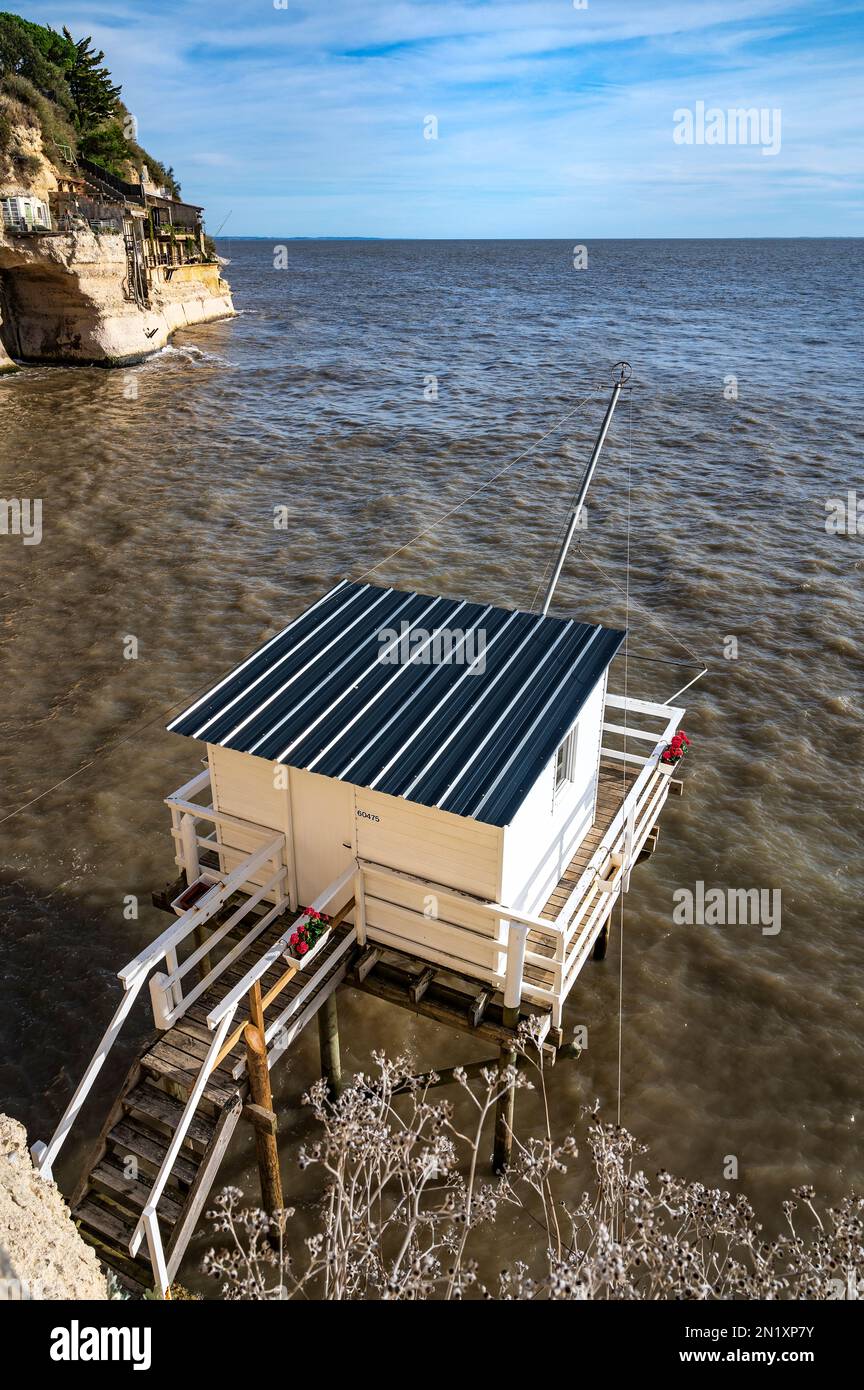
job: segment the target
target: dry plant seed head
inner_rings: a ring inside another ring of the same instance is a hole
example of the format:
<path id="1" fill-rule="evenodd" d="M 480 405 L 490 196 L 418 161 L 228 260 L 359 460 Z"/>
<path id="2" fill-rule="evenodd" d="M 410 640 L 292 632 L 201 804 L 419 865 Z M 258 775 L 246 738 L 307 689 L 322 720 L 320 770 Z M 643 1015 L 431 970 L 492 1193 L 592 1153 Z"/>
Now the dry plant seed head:
<path id="1" fill-rule="evenodd" d="M 306 1096 L 321 1135 L 301 1149 L 298 1164 L 321 1175 L 315 1209 L 319 1230 L 301 1235 L 294 1208 L 277 1213 L 282 1238 L 274 1249 L 271 1218 L 260 1210 L 243 1208 L 239 1189 L 223 1190 L 208 1218 L 226 1248 L 209 1250 L 203 1266 L 226 1298 L 265 1301 L 295 1299 L 414 1301 L 442 1299 L 561 1300 L 746 1300 L 856 1298 L 864 1294 L 864 1198 L 852 1194 L 833 1207 L 820 1207 L 812 1186 L 798 1187 L 782 1206 L 788 1230 L 774 1241 L 765 1241 L 751 1203 L 741 1194 L 688 1182 L 662 1169 L 651 1179 L 639 1162 L 647 1151 L 627 1129 L 602 1121 L 597 1103 L 581 1111 L 580 1121 L 592 1173 L 591 1184 L 574 1200 L 564 1201 L 555 1189 L 579 1149 L 575 1134 L 559 1141 L 549 1132 L 514 1137 L 513 1161 L 507 1174 L 491 1184 L 478 1173 L 503 1081 L 496 1068 L 488 1068 L 475 1089 L 462 1071 L 458 1079 L 471 1124 L 459 1126 L 453 1104 L 432 1102 L 426 1092 L 431 1073 L 418 1080 L 412 1058 L 375 1055 L 375 1075 L 358 1074 L 332 1102 L 322 1080 Z M 533 1262 L 519 1261 L 490 1278 L 470 1245 L 478 1229 L 494 1227 L 503 1207 L 521 1212 L 545 1231 Z M 532 1044 L 530 1026 L 518 1046 L 545 1098 L 542 1047 Z M 504 1069 L 518 1083 L 525 1080 L 521 1069 Z"/>

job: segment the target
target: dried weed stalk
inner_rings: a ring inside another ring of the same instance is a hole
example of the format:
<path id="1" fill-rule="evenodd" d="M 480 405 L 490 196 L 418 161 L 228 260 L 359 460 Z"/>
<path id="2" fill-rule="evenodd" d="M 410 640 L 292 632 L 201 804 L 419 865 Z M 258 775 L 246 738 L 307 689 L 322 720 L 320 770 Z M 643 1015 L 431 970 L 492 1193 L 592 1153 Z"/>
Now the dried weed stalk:
<path id="1" fill-rule="evenodd" d="M 276 1224 L 262 1212 L 243 1208 L 239 1190 L 224 1190 L 209 1217 L 228 1244 L 206 1255 L 204 1271 L 220 1282 L 222 1296 L 232 1299 L 422 1300 L 479 1297 L 510 1299 L 822 1299 L 855 1296 L 864 1259 L 864 1198 L 850 1197 L 820 1213 L 811 1188 L 799 1188 L 784 1206 L 788 1231 L 775 1240 L 765 1240 L 748 1199 L 660 1172 L 652 1182 L 639 1164 L 646 1150 L 627 1130 L 601 1122 L 596 1111 L 583 1113 L 586 1145 L 593 1161 L 594 1186 L 571 1208 L 555 1196 L 555 1183 L 577 1151 L 576 1138 L 552 1139 L 541 1051 L 529 1025 L 519 1039 L 519 1067 L 485 1069 L 475 1090 L 463 1072 L 456 1076 L 473 1109 L 467 1133 L 457 1127 L 451 1102 L 430 1098 L 435 1074 L 414 1078 L 409 1058 L 376 1056 L 377 1076 L 357 1075 L 336 1102 L 329 1101 L 323 1080 L 306 1097 L 322 1130 L 320 1140 L 301 1152 L 300 1166 L 320 1169 L 324 1177 L 320 1232 L 304 1241 L 291 1242 L 293 1208 L 280 1213 Z M 545 1232 L 534 1270 L 523 1260 L 485 1282 L 470 1248 L 475 1231 L 493 1224 L 502 1206 L 520 1209 Z M 505 1177 L 483 1180 L 497 1098 L 510 1083 L 540 1089 L 546 1118 L 545 1135 L 524 1139 L 514 1133 L 513 1162 Z"/>

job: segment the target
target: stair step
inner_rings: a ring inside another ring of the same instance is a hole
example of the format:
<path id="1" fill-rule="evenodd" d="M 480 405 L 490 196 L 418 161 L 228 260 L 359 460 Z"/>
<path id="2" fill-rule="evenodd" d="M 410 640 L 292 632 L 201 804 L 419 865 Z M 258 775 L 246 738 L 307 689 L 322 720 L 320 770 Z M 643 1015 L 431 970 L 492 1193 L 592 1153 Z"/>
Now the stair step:
<path id="1" fill-rule="evenodd" d="M 152 1287 L 153 1277 L 145 1242 L 138 1257 L 132 1258 L 128 1247 L 136 1222 L 130 1225 L 91 1196 L 86 1199 L 73 1211 L 73 1219 L 79 1223 L 80 1234 L 95 1250 L 101 1260 L 117 1273 L 125 1284 L 140 1292 L 142 1288 Z"/>
<path id="2" fill-rule="evenodd" d="M 137 1217 L 131 1213 L 125 1213 L 102 1204 L 91 1193 L 73 1211 L 73 1218 L 98 1233 L 119 1244 L 121 1249 L 126 1249 L 130 1263 L 132 1257 L 128 1255 L 128 1243 L 131 1239 L 137 1224 Z"/>
<path id="3" fill-rule="evenodd" d="M 184 1105 L 161 1089 L 150 1080 L 145 1080 L 137 1085 L 124 1099 L 124 1104 L 129 1114 L 144 1119 L 148 1125 L 158 1130 L 160 1135 L 173 1136 L 184 1110 Z M 216 1120 L 198 1110 L 191 1119 L 184 1143 L 199 1154 L 204 1154 L 209 1144 L 216 1124 Z"/>
<path id="4" fill-rule="evenodd" d="M 153 1131 L 143 1131 L 132 1122 L 128 1120 L 116 1124 L 107 1137 L 107 1142 L 110 1149 L 124 1158 L 129 1155 L 136 1157 L 144 1171 L 156 1176 L 168 1150 L 168 1144 Z M 190 1188 L 197 1174 L 198 1166 L 187 1154 L 180 1153 L 175 1161 L 169 1177 L 169 1184 L 182 1190 Z"/>
<path id="5" fill-rule="evenodd" d="M 141 1173 L 134 1179 L 127 1176 L 124 1170 L 106 1158 L 97 1165 L 90 1177 L 91 1186 L 103 1193 L 120 1206 L 131 1208 L 140 1215 L 152 1195 L 152 1182 L 147 1180 L 147 1175 Z M 183 1204 L 167 1189 L 160 1198 L 157 1210 L 158 1217 L 163 1217 L 167 1225 L 173 1227 L 182 1212 Z"/>
<path id="6" fill-rule="evenodd" d="M 201 1065 L 193 1058 L 162 1041 L 149 1050 L 142 1059 L 142 1067 L 152 1075 L 172 1083 L 188 1095 L 194 1087 Z M 204 1091 L 205 1098 L 219 1109 L 234 1098 L 237 1090 L 231 1084 L 230 1079 L 226 1078 L 227 1085 L 221 1085 L 211 1077 L 208 1081 Z"/>

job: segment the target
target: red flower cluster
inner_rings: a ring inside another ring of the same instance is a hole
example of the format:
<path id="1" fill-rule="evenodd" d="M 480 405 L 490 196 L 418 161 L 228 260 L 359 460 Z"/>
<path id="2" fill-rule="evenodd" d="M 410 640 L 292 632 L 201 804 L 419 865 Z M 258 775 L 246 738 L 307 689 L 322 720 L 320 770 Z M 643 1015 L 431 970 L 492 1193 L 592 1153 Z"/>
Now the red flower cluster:
<path id="1" fill-rule="evenodd" d="M 690 746 L 690 739 L 683 730 L 678 730 L 660 757 L 663 764 L 676 764 L 684 755 Z"/>
<path id="2" fill-rule="evenodd" d="M 302 959 L 319 940 L 329 928 L 330 918 L 325 914 L 311 908 L 304 908 L 301 915 L 302 919 L 296 929 L 289 938 L 289 947 L 296 958 Z"/>

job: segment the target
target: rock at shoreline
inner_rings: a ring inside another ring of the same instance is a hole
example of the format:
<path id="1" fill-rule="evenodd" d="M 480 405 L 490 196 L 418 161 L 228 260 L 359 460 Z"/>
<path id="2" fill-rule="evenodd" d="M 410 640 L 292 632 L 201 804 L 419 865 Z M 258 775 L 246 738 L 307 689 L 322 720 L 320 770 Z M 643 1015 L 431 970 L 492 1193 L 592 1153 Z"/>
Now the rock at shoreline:
<path id="1" fill-rule="evenodd" d="M 82 1240 L 56 1185 L 39 1177 L 29 1154 L 26 1132 L 20 1122 L 0 1114 L 0 1299 L 103 1300 L 108 1297 L 106 1280 L 93 1249 Z"/>

